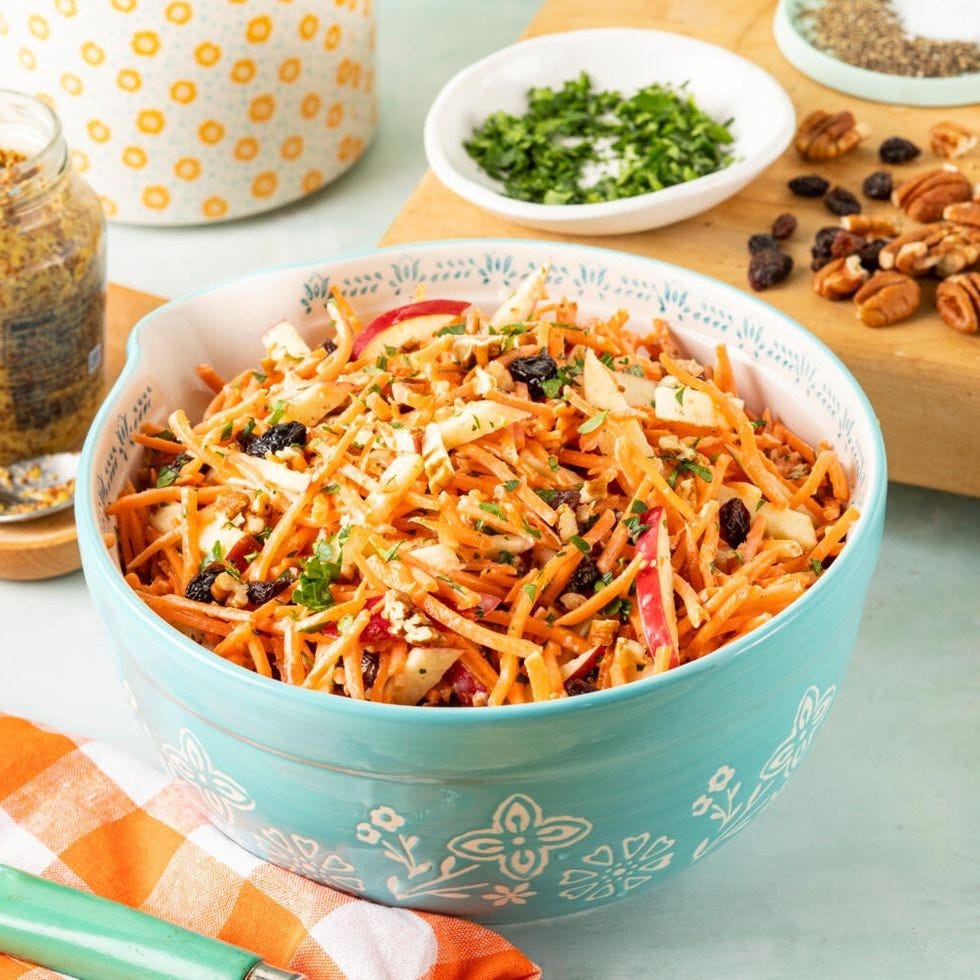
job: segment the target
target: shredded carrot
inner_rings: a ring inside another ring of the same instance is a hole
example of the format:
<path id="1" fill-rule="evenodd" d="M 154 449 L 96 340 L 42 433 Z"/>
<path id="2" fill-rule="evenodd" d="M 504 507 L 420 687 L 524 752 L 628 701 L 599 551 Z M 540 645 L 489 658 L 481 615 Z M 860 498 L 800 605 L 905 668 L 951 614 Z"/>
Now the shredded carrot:
<path id="1" fill-rule="evenodd" d="M 856 519 L 847 468 L 828 443 L 811 446 L 762 406 L 758 416 L 742 407 L 728 350 L 719 345 L 711 367 L 687 359 L 661 320 L 643 337 L 626 330 L 627 310 L 585 317 L 573 299 L 536 300 L 544 285 L 531 277 L 493 318 L 470 306 L 445 330 L 386 346 L 380 356 L 353 358 L 361 321 L 336 282 L 324 310 L 332 324 L 306 324 L 316 343 L 270 344 L 259 366 L 224 381 L 221 366 L 199 365 L 196 373 L 214 395 L 195 423 L 178 407 L 164 422 L 146 421 L 132 439 L 145 453 L 135 478 L 106 509 L 127 583 L 153 611 L 233 664 L 320 693 L 385 703 L 502 705 L 563 698 L 572 677 L 601 689 L 627 684 L 712 652 L 776 615 L 815 582 L 825 561 L 839 554 Z M 646 649 L 641 593 L 651 544 L 643 516 L 659 507 L 669 542 L 677 643 Z M 817 539 L 777 540 L 777 512 L 793 528 L 787 507 L 811 518 Z M 769 501 L 765 512 L 731 517 L 731 498 Z M 683 410 L 681 392 L 689 388 L 712 415 Z M 664 411 L 659 385 L 670 385 L 672 411 Z"/>

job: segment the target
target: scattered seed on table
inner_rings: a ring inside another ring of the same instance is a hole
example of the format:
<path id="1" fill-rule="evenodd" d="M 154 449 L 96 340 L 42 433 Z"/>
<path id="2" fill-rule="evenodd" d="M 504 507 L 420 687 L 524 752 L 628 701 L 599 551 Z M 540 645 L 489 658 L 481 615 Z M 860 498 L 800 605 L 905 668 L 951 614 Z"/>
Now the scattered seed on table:
<path id="1" fill-rule="evenodd" d="M 872 273 L 879 269 L 879 254 L 883 248 L 887 243 L 887 239 L 874 239 L 865 243 L 857 252 L 861 264 L 863 268 Z"/>
<path id="2" fill-rule="evenodd" d="M 865 178 L 862 187 L 862 191 L 865 196 L 874 200 L 889 200 L 893 189 L 893 182 L 890 173 L 883 171 L 875 171 Z"/>
<path id="3" fill-rule="evenodd" d="M 778 240 L 785 240 L 792 236 L 797 226 L 797 220 L 795 216 L 790 213 L 781 213 L 774 221 L 772 225 L 772 237 Z"/>
<path id="4" fill-rule="evenodd" d="M 748 249 L 751 254 L 755 254 L 761 251 L 768 250 L 778 249 L 779 245 L 774 236 L 764 233 L 752 235 L 748 240 Z"/>
<path id="5" fill-rule="evenodd" d="M 788 181 L 788 186 L 792 193 L 798 196 L 810 198 L 822 197 L 829 188 L 829 181 L 816 174 L 807 174 L 795 177 Z"/>
<path id="6" fill-rule="evenodd" d="M 921 154 L 921 150 L 913 143 L 907 139 L 895 136 L 884 140 L 879 148 L 879 156 L 883 163 L 899 164 L 911 161 Z"/>
<path id="7" fill-rule="evenodd" d="M 753 254 L 748 268 L 748 282 L 753 290 L 760 291 L 776 285 L 784 280 L 789 274 L 793 265 L 793 260 L 788 254 L 774 249 L 767 249 Z"/>
<path id="8" fill-rule="evenodd" d="M 836 186 L 828 192 L 824 199 L 824 203 L 829 211 L 840 216 L 851 214 L 860 213 L 861 205 L 853 193 L 842 187 Z"/>

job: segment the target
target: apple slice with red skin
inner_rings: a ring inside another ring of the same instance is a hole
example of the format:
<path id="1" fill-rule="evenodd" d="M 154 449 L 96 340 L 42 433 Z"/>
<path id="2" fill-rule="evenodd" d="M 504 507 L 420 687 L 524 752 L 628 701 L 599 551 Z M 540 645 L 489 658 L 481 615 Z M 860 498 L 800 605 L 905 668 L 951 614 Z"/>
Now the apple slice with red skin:
<path id="1" fill-rule="evenodd" d="M 470 306 L 470 302 L 448 299 L 431 299 L 401 306 L 381 314 L 370 322 L 354 339 L 351 358 L 371 357 L 381 353 L 385 345 L 399 348 L 411 340 L 421 341 L 430 338 L 441 328 L 459 320 L 460 314 Z M 382 341 L 381 334 L 387 334 Z"/>
<path id="2" fill-rule="evenodd" d="M 676 666 L 678 659 L 678 640 L 669 539 L 663 506 L 657 506 L 645 512 L 640 521 L 649 527 L 637 538 L 636 549 L 647 562 L 636 579 L 636 591 L 640 618 L 650 655 L 654 657 L 659 647 L 668 646 L 671 651 L 671 667 Z"/>

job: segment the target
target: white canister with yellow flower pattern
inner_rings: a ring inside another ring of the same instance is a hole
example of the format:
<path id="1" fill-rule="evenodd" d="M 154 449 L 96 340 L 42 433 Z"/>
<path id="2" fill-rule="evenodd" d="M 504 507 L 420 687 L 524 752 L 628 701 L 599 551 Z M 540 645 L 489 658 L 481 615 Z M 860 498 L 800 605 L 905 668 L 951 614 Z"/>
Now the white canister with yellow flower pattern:
<path id="1" fill-rule="evenodd" d="M 374 80 L 374 20 L 370 0 L 50 0 L 6 5 L 0 16 L 0 57 L 4 84 L 38 95 L 60 115 L 75 167 L 98 193 L 108 218 L 138 224 L 189 224 L 240 217 L 279 206 L 310 193 L 339 176 L 360 157 L 375 128 L 377 108 Z"/>

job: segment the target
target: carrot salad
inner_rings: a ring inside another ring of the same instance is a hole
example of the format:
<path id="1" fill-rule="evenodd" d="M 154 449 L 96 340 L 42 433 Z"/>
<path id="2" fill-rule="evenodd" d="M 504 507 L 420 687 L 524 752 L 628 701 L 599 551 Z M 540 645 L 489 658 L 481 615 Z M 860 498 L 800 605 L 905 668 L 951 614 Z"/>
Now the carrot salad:
<path id="1" fill-rule="evenodd" d="M 679 350 L 665 323 L 655 320 L 645 335 L 626 329 L 626 310 L 598 319 L 581 316 L 572 298 L 548 299 L 543 265 L 490 317 L 464 300 L 418 299 L 362 325 L 340 291 L 332 290 L 321 346 L 310 347 L 287 320 L 266 331 L 261 365 L 227 380 L 207 365 L 197 371 L 214 396 L 199 422 L 179 410 L 134 436 L 146 454 L 135 482 L 109 507 L 126 581 L 153 611 L 215 654 L 265 676 L 326 693 L 385 703 L 478 706 L 557 699 L 646 679 L 708 654 L 769 620 L 810 587 L 840 551 L 856 516 L 843 466 L 831 447 L 811 446 L 767 411 L 755 415 L 739 399 L 728 354 L 719 346 L 714 367 L 700 365 Z"/>

